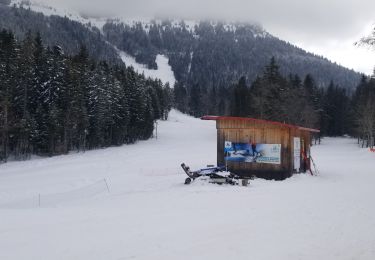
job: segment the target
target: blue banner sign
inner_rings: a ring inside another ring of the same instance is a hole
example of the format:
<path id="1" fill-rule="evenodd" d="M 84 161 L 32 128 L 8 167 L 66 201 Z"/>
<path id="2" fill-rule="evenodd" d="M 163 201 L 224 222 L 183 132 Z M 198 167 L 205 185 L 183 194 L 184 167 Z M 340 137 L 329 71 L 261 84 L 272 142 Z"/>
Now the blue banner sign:
<path id="1" fill-rule="evenodd" d="M 240 162 L 251 163 L 258 163 L 277 164 L 281 164 L 281 144 L 265 144 L 243 143 L 236 143 L 228 141 L 225 141 L 225 145 L 224 149 L 225 155 L 225 160 L 228 161 Z"/>

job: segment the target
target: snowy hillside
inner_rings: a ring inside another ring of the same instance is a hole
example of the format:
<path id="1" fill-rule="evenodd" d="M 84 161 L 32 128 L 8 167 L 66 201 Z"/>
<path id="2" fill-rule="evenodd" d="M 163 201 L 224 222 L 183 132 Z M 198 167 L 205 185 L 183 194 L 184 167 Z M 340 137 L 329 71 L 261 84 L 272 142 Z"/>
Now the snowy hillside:
<path id="1" fill-rule="evenodd" d="M 41 13 L 46 16 L 52 16 L 52 15 L 69 18 L 69 19 L 80 23 L 87 26 L 94 26 L 101 30 L 105 23 L 107 22 L 108 18 L 102 17 L 104 18 L 98 18 L 86 17 L 82 15 L 78 12 L 72 9 L 68 9 L 62 6 L 52 6 L 44 1 L 42 0 L 12 0 L 10 5 L 18 7 L 22 7 L 31 10 L 35 12 Z"/>
<path id="2" fill-rule="evenodd" d="M 148 69 L 146 65 L 141 64 L 137 63 L 133 57 L 129 55 L 122 51 L 120 51 L 119 54 L 121 58 L 126 65 L 127 66 L 132 66 L 136 72 L 137 72 L 153 79 L 160 79 L 164 84 L 168 82 L 169 82 L 170 87 L 174 88 L 173 87 L 176 81 L 174 74 L 171 67 L 168 63 L 168 58 L 164 55 L 160 55 L 160 54 L 156 56 L 156 63 L 158 67 L 158 70 Z"/>
<path id="3" fill-rule="evenodd" d="M 178 165 L 182 162 L 189 164 L 193 169 L 216 161 L 216 131 L 214 122 L 192 118 L 172 110 L 169 121 L 159 122 L 158 138 L 132 145 L 63 156 L 0 165 L 0 259 L 224 259 L 313 259 L 375 259 L 375 211 L 373 206 L 375 175 L 375 154 L 358 148 L 352 139 L 324 139 L 322 145 L 314 147 L 313 154 L 320 171 L 320 176 L 298 175 L 281 182 L 254 179 L 249 187 L 220 186 L 198 182 L 188 186 L 182 184 L 185 177 Z"/>
<path id="4" fill-rule="evenodd" d="M 88 20 L 84 18 L 76 12 L 72 10 L 68 10 L 60 7 L 53 7 L 46 3 L 42 1 L 19 0 L 12 0 L 10 5 L 14 5 L 17 7 L 21 7 L 32 10 L 32 11 L 42 13 L 46 16 L 57 15 L 55 16 L 67 17 L 72 20 L 85 24 L 85 23 L 89 22 Z"/>
<path id="5" fill-rule="evenodd" d="M 133 26 L 139 22 L 145 30 L 148 31 L 151 25 L 155 23 L 161 25 L 164 21 L 161 19 L 138 17 L 92 17 L 84 15 L 73 9 L 69 9 L 61 2 L 58 7 L 52 5 L 45 0 L 11 0 L 10 5 L 18 7 L 30 8 L 33 11 L 42 13 L 46 16 L 57 15 L 55 16 L 67 17 L 72 20 L 82 23 L 82 24 L 94 26 L 101 30 L 106 22 L 117 23 L 122 23 Z M 272 36 L 268 33 L 259 25 L 253 24 L 253 31 L 254 37 L 270 37 Z M 199 21 L 195 20 L 183 20 L 186 29 L 193 32 L 195 30 L 195 26 L 199 25 Z M 224 28 L 228 31 L 236 31 L 236 26 L 237 22 L 228 22 L 224 24 Z M 182 19 L 172 19 L 171 22 L 173 28 L 181 28 Z M 212 21 L 209 23 L 215 26 L 219 22 Z"/>

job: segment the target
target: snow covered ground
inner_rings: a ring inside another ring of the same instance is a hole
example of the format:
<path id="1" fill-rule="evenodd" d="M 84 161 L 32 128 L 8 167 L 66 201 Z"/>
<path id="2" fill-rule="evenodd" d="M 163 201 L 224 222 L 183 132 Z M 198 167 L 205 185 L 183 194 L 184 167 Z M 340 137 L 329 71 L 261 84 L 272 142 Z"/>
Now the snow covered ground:
<path id="1" fill-rule="evenodd" d="M 56 6 L 56 2 L 54 6 L 52 6 L 50 2 L 43 0 L 12 0 L 10 4 L 10 6 L 23 7 L 23 8 L 32 10 L 32 11 L 41 13 L 45 15 L 46 16 L 50 16 L 54 15 L 68 18 L 71 20 L 79 22 L 83 24 L 87 24 L 87 23 L 91 22 L 91 20 L 84 18 L 77 12 L 73 10 L 65 8 L 61 4 Z"/>
<path id="2" fill-rule="evenodd" d="M 193 168 L 216 162 L 216 135 L 215 122 L 197 120 L 172 110 L 169 121 L 159 123 L 158 138 L 131 145 L 62 156 L 0 165 L 0 259 L 194 259 L 361 259 L 375 259 L 375 188 L 375 154 L 357 147 L 354 140 L 346 138 L 324 139 L 322 145 L 314 147 L 313 154 L 320 171 L 320 176 L 298 175 L 281 182 L 256 179 L 247 187 L 222 186 L 197 182 L 187 186 L 182 184 L 185 178 L 178 164 L 185 162 Z"/>
<path id="3" fill-rule="evenodd" d="M 161 80 L 164 84 L 168 82 L 169 82 L 170 87 L 173 88 L 176 81 L 171 66 L 168 64 L 169 60 L 165 55 L 160 55 L 160 54 L 156 56 L 156 63 L 158 67 L 158 70 L 148 69 L 146 65 L 137 63 L 134 57 L 133 57 L 122 51 L 118 51 L 121 58 L 126 65 L 127 66 L 132 66 L 136 72 L 140 73 L 141 75 L 143 72 L 145 76 L 148 77 L 155 79 L 161 79 Z"/>

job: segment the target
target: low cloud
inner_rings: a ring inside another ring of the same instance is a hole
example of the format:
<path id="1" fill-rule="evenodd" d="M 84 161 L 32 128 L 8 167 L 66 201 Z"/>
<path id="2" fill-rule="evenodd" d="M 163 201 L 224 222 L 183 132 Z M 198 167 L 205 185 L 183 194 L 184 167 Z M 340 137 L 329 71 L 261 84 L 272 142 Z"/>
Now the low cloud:
<path id="1" fill-rule="evenodd" d="M 152 17 L 159 16 L 176 18 L 195 19 L 219 19 L 258 22 L 275 31 L 290 31 L 307 35 L 325 37 L 335 36 L 346 37 L 356 34 L 370 21 L 375 20 L 375 1 L 371 0 L 348 1 L 336 0 L 317 0 L 313 1 L 289 0 L 246 0 L 137 0 L 108 0 L 104 1 L 94 0 L 90 1 L 82 0 L 44 0 L 55 4 L 67 6 L 88 14 L 95 15 L 104 15 L 134 17 Z"/>

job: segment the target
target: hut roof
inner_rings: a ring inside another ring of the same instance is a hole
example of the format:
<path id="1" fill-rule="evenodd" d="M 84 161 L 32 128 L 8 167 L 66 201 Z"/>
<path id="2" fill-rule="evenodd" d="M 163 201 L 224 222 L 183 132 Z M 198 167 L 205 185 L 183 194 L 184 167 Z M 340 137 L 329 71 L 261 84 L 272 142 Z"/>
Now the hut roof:
<path id="1" fill-rule="evenodd" d="M 246 117 L 241 117 L 221 116 L 217 116 L 207 115 L 200 118 L 203 120 L 230 120 L 247 121 L 251 121 L 257 123 L 269 124 L 281 126 L 289 128 L 297 129 L 299 130 L 312 132 L 319 133 L 320 131 L 321 130 L 310 128 L 308 128 L 300 126 L 283 123 L 274 121 L 259 119 L 250 118 Z"/>

